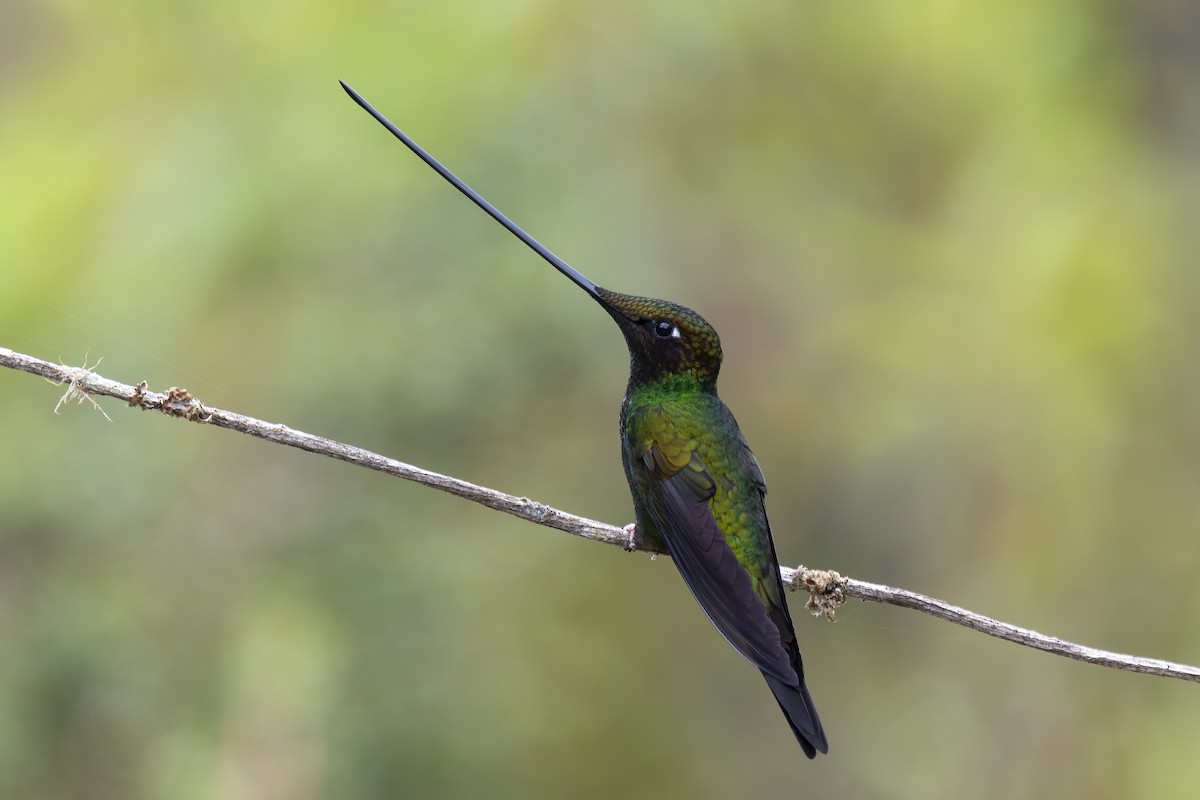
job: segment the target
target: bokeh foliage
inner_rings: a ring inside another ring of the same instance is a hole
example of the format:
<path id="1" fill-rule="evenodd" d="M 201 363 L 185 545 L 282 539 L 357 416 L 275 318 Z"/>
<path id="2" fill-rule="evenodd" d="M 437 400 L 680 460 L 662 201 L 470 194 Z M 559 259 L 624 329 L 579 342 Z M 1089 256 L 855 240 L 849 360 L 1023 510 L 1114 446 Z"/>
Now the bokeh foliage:
<path id="1" fill-rule="evenodd" d="M 672 298 L 702 312 L 725 337 L 724 392 L 765 467 L 780 558 L 924 591 L 1002 618 L 1099 647 L 1200 662 L 1200 381 L 1195 344 L 1200 336 L 1200 12 L 1184 0 L 1019 2 L 503 3 L 182 3 L 7 0 L 0 16 L 0 345 L 73 364 L 103 356 L 102 372 L 128 382 L 186 386 L 204 401 L 311 430 L 616 524 L 630 520 L 614 429 L 626 358 L 617 331 L 588 300 L 424 168 L 340 93 L 343 78 L 601 286 Z M 5 371 L 0 391 L 0 796 L 25 798 L 592 797 L 1182 797 L 1199 785 L 1196 687 L 1086 666 L 996 643 L 893 609 L 850 606 L 835 627 L 795 612 L 815 696 L 831 736 L 831 756 L 806 763 L 760 681 L 713 633 L 668 563 L 576 541 L 414 486 L 227 434 L 114 408 L 112 425 L 84 406 L 53 416 L 54 388 Z"/>

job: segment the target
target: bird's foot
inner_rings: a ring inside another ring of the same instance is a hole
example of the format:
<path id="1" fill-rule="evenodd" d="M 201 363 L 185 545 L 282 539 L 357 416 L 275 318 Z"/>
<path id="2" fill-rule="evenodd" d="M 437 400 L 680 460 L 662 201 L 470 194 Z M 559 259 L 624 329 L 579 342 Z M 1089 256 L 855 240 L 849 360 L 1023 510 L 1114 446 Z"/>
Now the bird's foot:
<path id="1" fill-rule="evenodd" d="M 628 535 L 628 542 L 622 546 L 626 552 L 649 552 L 651 561 L 656 560 L 658 554 L 667 552 L 661 540 L 639 540 L 636 523 L 630 523 L 621 529 Z"/>
<path id="2" fill-rule="evenodd" d="M 624 532 L 628 535 L 628 544 L 624 545 L 625 552 L 633 552 L 637 550 L 636 527 L 636 523 L 631 523 L 623 527 Z"/>

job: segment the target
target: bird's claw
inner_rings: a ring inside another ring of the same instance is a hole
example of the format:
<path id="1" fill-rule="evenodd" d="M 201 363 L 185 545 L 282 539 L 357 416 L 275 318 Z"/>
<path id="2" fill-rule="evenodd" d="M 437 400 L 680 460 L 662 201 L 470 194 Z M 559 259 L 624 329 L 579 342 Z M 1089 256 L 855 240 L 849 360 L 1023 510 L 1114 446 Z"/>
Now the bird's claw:
<path id="1" fill-rule="evenodd" d="M 628 542 L 623 548 L 628 552 L 633 552 L 637 550 L 636 529 L 636 523 L 631 523 L 623 527 L 624 532 L 628 535 Z"/>

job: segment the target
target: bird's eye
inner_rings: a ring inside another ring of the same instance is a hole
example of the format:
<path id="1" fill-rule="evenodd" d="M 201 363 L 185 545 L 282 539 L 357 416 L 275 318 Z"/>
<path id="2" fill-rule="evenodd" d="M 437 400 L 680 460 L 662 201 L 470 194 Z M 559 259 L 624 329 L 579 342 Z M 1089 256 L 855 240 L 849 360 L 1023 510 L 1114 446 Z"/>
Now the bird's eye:
<path id="1" fill-rule="evenodd" d="M 653 324 L 653 330 L 656 336 L 660 338 L 680 338 L 681 335 L 677 326 L 669 320 L 663 319 L 658 319 Z"/>

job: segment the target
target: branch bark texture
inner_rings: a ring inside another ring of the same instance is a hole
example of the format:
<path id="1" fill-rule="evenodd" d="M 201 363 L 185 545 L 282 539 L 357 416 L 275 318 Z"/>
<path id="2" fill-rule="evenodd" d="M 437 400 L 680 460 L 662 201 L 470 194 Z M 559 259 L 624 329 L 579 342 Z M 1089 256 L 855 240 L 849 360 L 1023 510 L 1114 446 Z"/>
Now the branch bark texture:
<path id="1" fill-rule="evenodd" d="M 90 400 L 95 407 L 94 395 L 116 398 L 131 406 L 202 424 L 233 430 L 261 439 L 341 460 L 435 488 L 529 521 L 566 532 L 582 538 L 633 550 L 652 551 L 636 547 L 625 529 L 573 515 L 529 499 L 508 494 L 401 462 L 357 447 L 232 412 L 206 406 L 184 389 L 175 386 L 162 393 L 149 390 L 144 381 L 134 387 L 105 378 L 87 367 L 72 367 L 56 364 L 0 347 L 0 366 L 39 375 L 66 387 L 56 410 L 70 400 Z M 886 604 L 916 610 L 987 635 L 1079 661 L 1124 670 L 1200 683 L 1200 667 L 1092 648 L 1005 623 L 919 593 L 845 577 L 835 572 L 800 567 L 780 569 L 788 589 L 808 592 L 807 611 L 834 619 L 835 610 L 849 599 Z"/>

